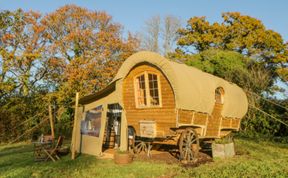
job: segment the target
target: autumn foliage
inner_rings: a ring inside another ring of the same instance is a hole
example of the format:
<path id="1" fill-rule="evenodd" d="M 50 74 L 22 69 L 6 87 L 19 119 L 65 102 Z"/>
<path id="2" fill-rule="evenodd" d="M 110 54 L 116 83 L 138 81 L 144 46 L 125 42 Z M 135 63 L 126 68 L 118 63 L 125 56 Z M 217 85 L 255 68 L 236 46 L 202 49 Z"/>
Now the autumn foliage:
<path id="1" fill-rule="evenodd" d="M 268 30 L 261 21 L 249 16 L 240 14 L 239 12 L 222 13 L 223 22 L 221 23 L 216 22 L 212 24 L 207 21 L 205 17 L 194 17 L 188 20 L 186 28 L 179 29 L 178 49 L 176 51 L 172 56 L 179 58 L 185 58 L 193 53 L 213 49 L 235 51 L 253 59 L 258 62 L 264 64 L 271 69 L 284 81 L 288 81 L 288 65 L 287 67 L 288 59 L 287 55 L 288 53 L 288 49 L 287 45 L 283 40 L 280 34 L 272 30 Z"/>
<path id="2" fill-rule="evenodd" d="M 1 133 L 26 120 L 40 112 L 46 113 L 48 103 L 53 103 L 57 105 L 55 116 L 60 119 L 70 114 L 69 109 L 76 91 L 79 91 L 81 96 L 100 90 L 111 81 L 124 59 L 136 51 L 138 46 L 138 40 L 129 33 L 125 39 L 122 34 L 123 28 L 120 24 L 113 22 L 112 17 L 105 12 L 93 11 L 73 5 L 66 5 L 44 16 L 40 13 L 31 11 L 25 13 L 22 9 L 12 12 L 3 10 L 0 14 L 0 57 L 1 61 L 0 82 L 0 98 L 1 102 L 0 117 Z M 19 112 L 24 107 L 30 111 L 25 113 Z M 41 100 L 34 100 L 35 96 L 41 94 Z M 10 103 L 15 103 L 14 107 L 4 108 Z M 32 121 L 23 126 L 30 129 Z M 43 118 L 39 117 L 33 120 L 39 123 Z M 34 104 L 38 105 L 38 108 L 31 107 Z M 6 120 L 12 117 L 16 119 Z M 28 103 L 32 101 L 35 103 Z"/>
<path id="3" fill-rule="evenodd" d="M 128 35 L 128 39 L 125 41 L 121 35 L 122 26 L 112 22 L 112 18 L 104 12 L 89 11 L 83 8 L 71 5 L 59 9 L 43 18 L 41 22 L 47 26 L 47 37 L 50 41 L 47 46 L 49 51 L 50 63 L 51 67 L 55 68 L 54 73 L 52 78 L 59 87 L 57 89 L 59 92 L 59 97 L 63 99 L 71 98 L 71 96 L 75 94 L 75 91 L 81 91 L 81 96 L 86 95 L 102 88 L 111 80 L 125 58 L 135 52 L 137 45 L 137 40 L 130 35 Z"/>

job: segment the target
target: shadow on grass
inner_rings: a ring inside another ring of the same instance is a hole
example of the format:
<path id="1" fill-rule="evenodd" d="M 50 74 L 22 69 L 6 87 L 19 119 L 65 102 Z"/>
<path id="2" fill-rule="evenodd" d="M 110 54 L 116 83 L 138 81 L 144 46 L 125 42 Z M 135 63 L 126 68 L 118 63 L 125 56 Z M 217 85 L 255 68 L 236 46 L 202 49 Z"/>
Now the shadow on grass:
<path id="1" fill-rule="evenodd" d="M 71 155 L 69 154 L 65 156 L 61 157 L 61 160 L 54 162 L 50 161 L 36 162 L 34 161 L 33 150 L 33 145 L 18 145 L 16 146 L 11 146 L 1 150 L 0 157 L 0 177 L 4 176 L 11 177 L 48 177 L 52 175 L 55 177 L 62 177 L 62 173 L 67 174 L 64 176 L 69 177 L 69 173 L 73 173 L 74 170 L 79 168 L 84 169 L 93 163 L 98 161 L 93 157 L 85 155 L 82 155 L 74 160 L 71 160 Z"/>
<path id="2" fill-rule="evenodd" d="M 15 154 L 19 154 L 28 152 L 32 152 L 33 150 L 33 146 L 32 144 L 30 145 L 23 145 L 11 146 L 10 148 L 10 146 L 3 148 L 5 149 L 0 150 L 0 157 L 3 157 Z"/>

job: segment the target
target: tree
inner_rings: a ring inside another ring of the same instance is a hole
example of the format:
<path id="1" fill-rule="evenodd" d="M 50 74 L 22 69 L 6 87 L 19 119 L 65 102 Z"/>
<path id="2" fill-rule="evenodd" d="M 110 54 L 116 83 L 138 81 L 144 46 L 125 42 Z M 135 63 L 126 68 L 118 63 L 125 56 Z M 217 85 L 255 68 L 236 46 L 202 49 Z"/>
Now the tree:
<path id="1" fill-rule="evenodd" d="M 186 60 L 186 64 L 192 66 L 196 67 L 204 71 L 220 77 L 226 80 L 237 84 L 241 87 L 246 91 L 249 91 L 260 94 L 264 91 L 267 91 L 269 87 L 273 84 L 273 79 L 272 74 L 269 70 L 264 68 L 263 66 L 256 63 L 250 58 L 246 57 L 238 52 L 213 49 L 209 49 L 194 55 L 192 55 Z"/>
<path id="2" fill-rule="evenodd" d="M 92 11 L 73 5 L 66 5 L 49 14 L 43 18 L 42 22 L 47 28 L 47 39 L 50 41 L 49 46 L 49 57 L 51 61 L 51 65 L 56 69 L 52 79 L 55 81 L 58 93 L 58 98 L 64 101 L 73 97 L 76 91 L 80 91 L 82 95 L 89 94 L 102 88 L 110 82 L 123 61 L 137 49 L 138 42 L 130 33 L 127 40 L 124 40 L 121 34 L 121 25 L 113 22 L 111 16 L 103 12 Z"/>
<path id="3" fill-rule="evenodd" d="M 13 11 L 0 11 L 0 18 L 0 72 L 1 75 L 0 80 L 0 129 L 1 127 L 0 141 L 14 139 L 42 121 L 45 116 L 47 107 L 45 96 L 48 91 L 48 88 L 44 80 L 49 71 L 48 66 L 48 60 L 45 55 L 47 49 L 46 46 L 47 42 L 46 38 L 45 27 L 41 22 L 42 15 L 34 11 L 25 12 L 20 9 Z"/>
<path id="4" fill-rule="evenodd" d="M 145 32 L 143 36 L 142 43 L 143 43 L 143 47 L 146 51 L 147 50 L 160 53 L 159 43 L 160 35 L 160 30 L 161 20 L 160 16 L 153 16 L 153 17 L 145 22 Z"/>
<path id="5" fill-rule="evenodd" d="M 177 40 L 177 31 L 181 26 L 181 21 L 179 18 L 169 15 L 171 16 L 166 16 L 164 19 L 164 23 L 162 31 L 164 44 L 163 43 L 164 55 L 166 55 L 172 51 Z"/>
<path id="6" fill-rule="evenodd" d="M 248 16 L 242 15 L 237 12 L 222 13 L 223 22 L 210 24 L 205 17 L 194 17 L 188 20 L 187 26 L 178 30 L 179 36 L 177 44 L 178 46 L 174 53 L 169 53 L 169 57 L 185 62 L 189 65 L 191 65 L 235 83 L 242 87 L 247 93 L 250 107 L 248 113 L 242 123 L 242 128 L 246 133 L 259 134 L 267 134 L 272 136 L 279 132 L 281 124 L 254 109 L 256 108 L 266 111 L 276 116 L 283 116 L 273 105 L 263 102 L 260 97 L 269 98 L 268 93 L 275 91 L 274 82 L 279 79 L 287 83 L 287 69 L 288 65 L 287 58 L 287 44 L 284 43 L 280 34 L 271 30 L 267 30 L 260 20 Z"/>
<path id="7" fill-rule="evenodd" d="M 228 81 L 235 83 L 244 89 L 248 96 L 249 108 L 246 118 L 242 121 L 242 125 L 241 129 L 250 134 L 264 134 L 273 135 L 278 134 L 279 136 L 280 129 L 285 130 L 280 123 L 255 110 L 254 107 L 259 108 L 265 111 L 270 113 L 279 118 L 283 118 L 283 109 L 275 107 L 275 105 L 271 105 L 271 103 L 263 102 L 259 96 L 265 97 L 263 91 L 268 91 L 273 83 L 273 77 L 271 72 L 267 69 L 252 59 L 245 56 L 237 52 L 231 51 L 227 51 L 215 49 L 209 49 L 194 55 L 190 55 L 188 59 L 188 56 L 185 64 L 196 67 L 204 71 L 223 78 Z"/>
<path id="8" fill-rule="evenodd" d="M 8 94 L 17 90 L 18 93 L 25 96 L 32 92 L 40 86 L 44 77 L 47 73 L 47 67 L 45 58 L 42 58 L 42 53 L 46 50 L 45 27 L 40 23 L 41 15 L 33 11 L 25 12 L 20 9 L 13 12 L 5 11 L 1 12 L 0 17 L 1 15 L 0 42 L 1 44 L 0 49 L 1 69 L 0 98 Z"/>
<path id="9" fill-rule="evenodd" d="M 15 138 L 41 123 L 47 118 L 47 105 L 53 103 L 56 105 L 53 110 L 56 121 L 56 130 L 67 133 L 71 130 L 72 113 L 71 102 L 76 91 L 80 91 L 82 96 L 99 90 L 108 84 L 112 79 L 123 61 L 138 49 L 138 41 L 134 36 L 129 33 L 127 38 L 122 37 L 122 26 L 112 21 L 112 17 L 104 12 L 91 11 L 74 5 L 67 5 L 43 17 L 41 14 L 32 11 L 26 12 L 20 9 L 12 12 L 8 11 L 0 11 L 0 126 L 1 132 L 0 137 L 0 141 L 8 141 Z M 47 133 L 47 129 L 46 124 L 41 127 L 42 132 Z"/>
<path id="10" fill-rule="evenodd" d="M 179 32 L 178 47 L 175 53 L 169 55 L 173 57 L 185 59 L 188 56 L 196 52 L 200 52 L 211 48 L 215 49 L 230 50 L 238 52 L 243 55 L 249 57 L 259 63 L 261 63 L 267 68 L 276 73 L 283 81 L 287 81 L 287 66 L 288 68 L 287 46 L 284 42 L 280 34 L 271 30 L 267 30 L 260 20 L 258 20 L 249 16 L 242 15 L 237 12 L 230 12 L 222 14 L 223 22 L 210 24 L 205 17 L 195 17 L 188 20 L 188 23 L 186 28 L 179 29 L 178 34 Z"/>
<path id="11" fill-rule="evenodd" d="M 163 17 L 162 21 L 160 16 L 154 16 L 146 21 L 145 24 L 144 30 L 141 35 L 142 48 L 145 50 L 153 51 L 154 52 L 161 53 L 165 55 L 172 51 L 174 48 L 177 38 L 177 31 L 181 26 L 181 20 L 178 18 L 174 16 L 170 15 Z"/>

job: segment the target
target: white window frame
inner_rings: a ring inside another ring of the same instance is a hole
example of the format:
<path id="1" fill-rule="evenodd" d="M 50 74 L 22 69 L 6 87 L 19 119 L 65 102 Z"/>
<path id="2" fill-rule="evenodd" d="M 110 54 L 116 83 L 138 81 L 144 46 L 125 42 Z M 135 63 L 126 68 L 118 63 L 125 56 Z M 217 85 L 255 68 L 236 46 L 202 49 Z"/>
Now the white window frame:
<path id="1" fill-rule="evenodd" d="M 134 92 L 136 108 L 157 108 L 162 107 L 162 93 L 161 89 L 160 74 L 155 72 L 149 71 L 144 71 L 134 76 L 133 80 L 134 86 Z M 157 76 L 158 91 L 159 99 L 159 105 L 151 105 L 150 95 L 150 91 L 149 80 L 148 74 L 152 74 Z M 139 106 L 138 99 L 137 87 L 139 84 L 135 81 L 137 81 L 136 78 L 142 75 L 143 75 L 144 75 L 145 85 L 146 102 L 146 106 Z"/>

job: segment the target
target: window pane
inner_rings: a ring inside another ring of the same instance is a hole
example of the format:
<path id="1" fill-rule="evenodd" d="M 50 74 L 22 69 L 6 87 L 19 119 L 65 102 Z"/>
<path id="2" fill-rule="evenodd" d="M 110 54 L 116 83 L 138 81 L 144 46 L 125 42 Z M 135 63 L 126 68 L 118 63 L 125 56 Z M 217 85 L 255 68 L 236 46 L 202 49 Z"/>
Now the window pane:
<path id="1" fill-rule="evenodd" d="M 85 120 L 81 121 L 81 133 L 84 135 L 88 135 L 92 136 L 99 137 L 100 130 L 101 126 L 101 119 L 102 109 L 102 105 L 99 106 L 86 112 L 86 115 Z"/>
<path id="2" fill-rule="evenodd" d="M 153 74 L 148 74 L 149 84 L 149 93 L 150 103 L 152 106 L 156 106 L 160 104 L 159 99 L 158 79 L 157 75 Z"/>
<path id="3" fill-rule="evenodd" d="M 136 87 L 137 92 L 136 93 L 137 101 L 139 106 L 145 106 L 147 105 L 146 96 L 145 80 L 144 74 L 136 78 L 136 85 L 137 89 Z"/>

